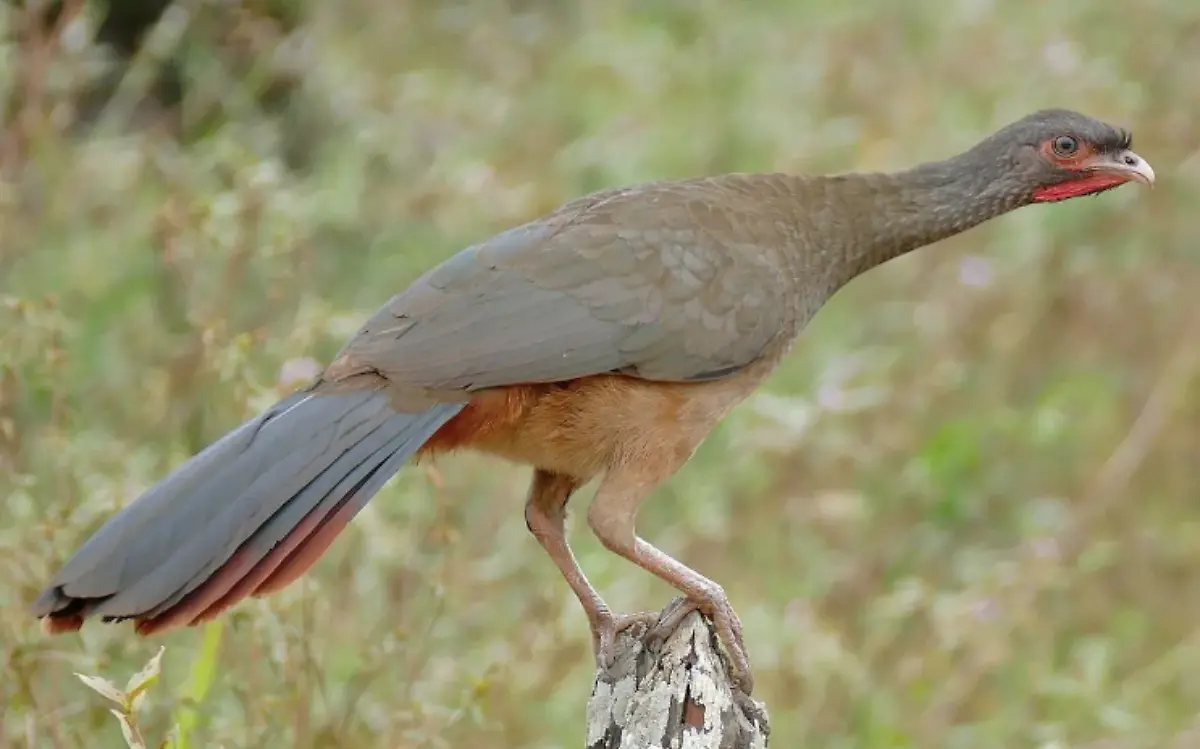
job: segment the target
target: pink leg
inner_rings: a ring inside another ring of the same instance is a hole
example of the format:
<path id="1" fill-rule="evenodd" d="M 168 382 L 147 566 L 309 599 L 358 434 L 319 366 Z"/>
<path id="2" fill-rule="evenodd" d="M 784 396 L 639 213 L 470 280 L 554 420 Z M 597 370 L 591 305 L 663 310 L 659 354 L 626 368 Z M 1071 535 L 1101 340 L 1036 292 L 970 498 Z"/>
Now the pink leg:
<path id="1" fill-rule="evenodd" d="M 614 615 L 582 571 L 566 539 L 565 532 L 565 507 L 570 496 L 580 484 L 571 477 L 537 469 L 528 496 L 525 509 L 526 524 L 561 572 L 585 611 L 593 634 L 593 644 L 599 666 L 603 668 L 612 665 L 612 650 L 616 634 L 637 623 L 645 623 L 648 628 L 654 626 L 658 619 L 658 613 L 644 612 L 628 615 Z"/>
<path id="2" fill-rule="evenodd" d="M 681 563 L 636 535 L 635 520 L 638 508 L 656 484 L 633 472 L 622 472 L 618 468 L 606 476 L 589 509 L 588 520 L 590 526 L 606 548 L 647 570 L 685 594 L 691 603 L 678 607 L 659 627 L 659 631 L 678 624 L 691 610 L 697 608 L 713 620 L 719 640 L 730 657 L 734 678 L 744 693 L 749 695 L 753 687 L 753 678 L 743 639 L 741 622 L 720 585 Z"/>

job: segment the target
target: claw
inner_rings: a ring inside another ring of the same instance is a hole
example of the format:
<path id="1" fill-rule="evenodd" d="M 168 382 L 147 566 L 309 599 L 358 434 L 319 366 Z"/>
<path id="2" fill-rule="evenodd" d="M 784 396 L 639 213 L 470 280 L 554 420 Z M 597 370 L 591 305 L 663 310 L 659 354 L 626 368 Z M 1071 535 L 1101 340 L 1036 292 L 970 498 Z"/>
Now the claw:
<path id="1" fill-rule="evenodd" d="M 640 612 L 624 615 L 602 614 L 597 622 L 592 627 L 594 650 L 598 667 L 602 669 L 610 669 L 616 661 L 615 645 L 616 637 L 619 633 L 638 624 L 643 624 L 649 630 L 653 629 L 659 620 L 659 614 L 655 612 Z"/>
<path id="2" fill-rule="evenodd" d="M 717 631 L 717 636 L 729 656 L 731 669 L 731 676 L 736 686 L 747 696 L 752 695 L 753 685 L 753 676 L 745 647 L 740 619 L 726 600 L 723 606 L 714 606 L 712 610 L 707 612 L 712 619 Z"/>
<path id="3" fill-rule="evenodd" d="M 661 645 L 675 632 L 689 614 L 698 610 L 712 621 L 719 642 L 727 653 L 731 679 L 736 687 L 746 696 L 751 696 L 754 684 L 752 673 L 744 644 L 740 620 L 727 601 L 722 601 L 720 596 L 714 596 L 714 602 L 703 602 L 683 597 L 676 598 L 663 612 L 641 612 L 618 616 L 603 611 L 592 627 L 594 648 L 598 669 L 609 670 L 616 661 L 615 641 L 619 633 L 639 624 L 645 625 L 646 633 L 643 637 L 644 642 Z"/>
<path id="4" fill-rule="evenodd" d="M 649 632 L 647 638 L 662 643 L 673 634 L 687 616 L 697 610 L 711 619 L 716 630 L 717 638 L 727 653 L 733 682 L 746 696 L 752 695 L 753 677 L 745 647 L 740 619 L 723 595 L 714 595 L 712 601 L 698 601 L 686 598 L 679 598 L 672 602 Z"/>

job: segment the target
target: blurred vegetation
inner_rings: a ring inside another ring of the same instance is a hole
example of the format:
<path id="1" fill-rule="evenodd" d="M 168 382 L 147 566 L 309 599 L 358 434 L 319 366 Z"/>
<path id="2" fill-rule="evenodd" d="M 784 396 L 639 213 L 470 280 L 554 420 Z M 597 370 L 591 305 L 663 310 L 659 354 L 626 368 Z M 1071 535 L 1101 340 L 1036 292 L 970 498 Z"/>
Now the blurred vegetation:
<path id="1" fill-rule="evenodd" d="M 1038 106 L 1068 106 L 1126 125 L 1159 175 L 1158 187 L 1025 210 L 888 265 L 853 284 L 828 304 L 768 388 L 738 409 L 640 516 L 642 533 L 723 583 L 739 609 L 778 747 L 1176 748 L 1200 745 L 1200 425 L 1200 217 L 1200 6 L 1190 0 L 1094 1 L 1082 6 L 1026 0 L 839 4 L 825 0 L 508 0 L 343 0 L 338 3 L 175 3 L 129 65 L 91 39 L 104 8 L 66 0 L 56 26 L 33 23 L 24 3 L 1 4 L 0 277 L 0 637 L 3 746 L 120 747 L 124 741 L 104 699 L 80 685 L 73 671 L 125 680 L 166 644 L 161 677 L 139 714 L 150 744 L 183 723 L 193 746 L 579 747 L 593 668 L 586 622 L 569 591 L 522 523 L 526 470 L 471 455 L 400 473 L 306 579 L 276 597 L 243 604 L 220 624 L 143 641 L 123 625 L 47 639 L 26 609 L 53 570 L 103 519 L 191 453 L 265 406 L 326 360 L 367 315 L 436 260 L 591 189 L 648 179 L 736 170 L 838 171 L 895 168 L 950 154 Z M 584 566 L 617 609 L 661 608 L 672 591 L 606 551 L 576 522 L 573 536 Z M 174 65 L 177 89 L 154 87 Z"/>

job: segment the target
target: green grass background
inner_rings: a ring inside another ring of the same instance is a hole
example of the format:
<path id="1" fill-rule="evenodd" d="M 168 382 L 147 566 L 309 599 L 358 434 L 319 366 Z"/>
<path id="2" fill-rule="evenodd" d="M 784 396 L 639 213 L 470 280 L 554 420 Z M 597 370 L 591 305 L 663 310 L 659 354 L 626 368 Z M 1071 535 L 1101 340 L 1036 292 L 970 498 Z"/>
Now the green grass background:
<path id="1" fill-rule="evenodd" d="M 165 643 L 163 674 L 143 710 L 148 738 L 184 720 L 194 747 L 580 747 L 593 667 L 585 618 L 521 519 L 527 470 L 468 455 L 400 472 L 305 580 L 273 598 L 240 605 L 218 631 L 197 629 L 139 641 L 126 626 L 49 639 L 26 610 L 54 568 L 105 518 L 187 456 L 274 400 L 305 356 L 323 363 L 366 316 L 424 269 L 466 245 L 593 189 L 652 178 L 744 170 L 838 171 L 898 168 L 953 153 L 1034 108 L 1065 105 L 1128 126 L 1159 176 L 1157 187 L 1024 210 L 890 264 L 857 281 L 829 302 L 765 390 L 740 407 L 640 515 L 642 534 L 724 584 L 739 614 L 781 749 L 1200 747 L 1200 5 L 1187 0 L 1061 2 L 980 0 L 838 3 L 827 0 L 444 0 L 344 0 L 318 5 L 287 35 L 246 12 L 250 73 L 222 42 L 188 58 L 196 98 L 220 101 L 223 114 L 187 145 L 123 119 L 82 137 L 61 127 L 67 94 L 95 65 L 87 44 L 49 56 L 40 103 L 7 110 L 0 197 L 0 607 L 0 746 L 120 747 L 121 733 L 102 700 L 72 677 L 74 670 L 123 681 Z M 617 609 L 658 609 L 673 592 L 602 549 L 578 521 L 572 532 L 583 566 Z M 291 66 L 301 77 L 304 109 L 268 116 L 253 101 L 271 64 Z M 6 4 L 0 82 L 6 96 L 29 82 L 35 54 Z M 288 136 L 310 126 L 307 171 L 282 166 Z"/>

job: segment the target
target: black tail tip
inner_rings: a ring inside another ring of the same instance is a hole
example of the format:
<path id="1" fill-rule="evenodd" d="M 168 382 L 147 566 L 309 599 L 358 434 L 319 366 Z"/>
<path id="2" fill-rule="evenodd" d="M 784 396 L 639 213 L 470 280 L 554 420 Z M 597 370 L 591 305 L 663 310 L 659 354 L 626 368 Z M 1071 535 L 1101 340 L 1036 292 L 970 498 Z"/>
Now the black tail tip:
<path id="1" fill-rule="evenodd" d="M 62 610 L 70 605 L 71 599 L 63 594 L 61 586 L 52 586 L 45 589 L 31 605 L 30 610 L 35 617 L 42 618 L 52 615 Z"/>

